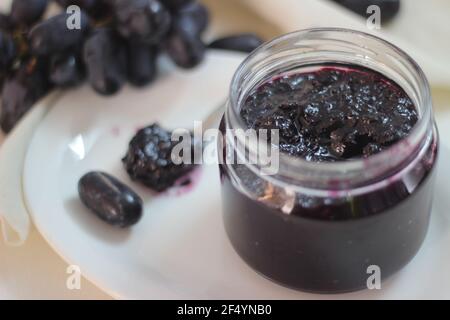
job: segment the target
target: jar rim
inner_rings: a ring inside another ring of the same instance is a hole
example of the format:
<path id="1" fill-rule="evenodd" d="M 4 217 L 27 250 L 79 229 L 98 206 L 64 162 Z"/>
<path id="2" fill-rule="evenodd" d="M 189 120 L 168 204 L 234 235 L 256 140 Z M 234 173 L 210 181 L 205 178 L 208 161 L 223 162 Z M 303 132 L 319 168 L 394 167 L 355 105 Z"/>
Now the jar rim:
<path id="1" fill-rule="evenodd" d="M 432 103 L 429 83 L 421 67 L 404 51 L 393 44 L 377 36 L 356 30 L 341 28 L 310 28 L 289 33 L 276 38 L 264 44 L 251 53 L 241 64 L 233 76 L 230 88 L 228 105 L 225 114 L 226 119 L 233 124 L 232 128 L 247 129 L 243 120 L 239 114 L 240 92 L 240 80 L 247 73 L 249 68 L 258 58 L 261 52 L 269 51 L 281 43 L 286 43 L 293 40 L 314 39 L 314 36 L 326 33 L 333 35 L 347 35 L 354 36 L 358 39 L 365 39 L 381 45 L 399 56 L 405 65 L 414 71 L 419 84 L 420 92 L 417 103 L 421 105 L 423 109 L 417 122 L 406 137 L 398 141 L 388 148 L 366 158 L 360 158 L 334 162 L 312 162 L 300 157 L 296 157 L 280 152 L 280 167 L 276 177 L 277 180 L 286 180 L 290 185 L 294 181 L 303 182 L 312 187 L 330 187 L 330 181 L 340 181 L 340 183 L 332 185 L 338 189 L 352 187 L 367 183 L 369 171 L 380 172 L 392 171 L 407 160 L 408 156 L 400 157 L 396 156 L 403 150 L 414 145 L 419 153 L 417 144 L 426 142 L 427 135 L 432 131 L 433 124 L 432 117 Z M 248 164 L 249 168 L 254 172 L 262 172 L 255 164 Z M 397 163 L 392 158 L 399 158 Z M 361 46 L 362 51 L 368 47 Z"/>

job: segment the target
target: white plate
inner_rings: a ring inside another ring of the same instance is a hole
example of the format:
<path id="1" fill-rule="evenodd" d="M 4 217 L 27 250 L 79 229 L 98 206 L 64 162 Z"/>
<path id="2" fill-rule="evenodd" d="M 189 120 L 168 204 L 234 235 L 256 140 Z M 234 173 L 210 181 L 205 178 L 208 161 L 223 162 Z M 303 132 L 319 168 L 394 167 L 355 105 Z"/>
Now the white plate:
<path id="1" fill-rule="evenodd" d="M 26 202 L 38 229 L 54 249 L 71 264 L 79 265 L 84 276 L 115 297 L 122 298 L 238 299 L 381 298 L 450 298 L 450 243 L 449 220 L 444 215 L 450 206 L 450 201 L 444 191 L 450 189 L 449 183 L 441 178 L 436 194 L 437 200 L 430 231 L 423 248 L 407 267 L 384 283 L 381 290 L 364 291 L 342 295 L 313 295 L 290 290 L 275 284 L 255 273 L 239 258 L 230 245 L 222 225 L 219 180 L 217 166 L 206 166 L 201 169 L 198 182 L 191 192 L 176 196 L 163 195 L 156 197 L 144 188 L 130 181 L 121 164 L 129 140 L 137 128 L 156 120 L 168 127 L 193 126 L 193 121 L 203 119 L 225 99 L 231 77 L 243 56 L 216 52 L 211 54 L 200 68 L 190 72 L 167 73 L 146 90 L 125 89 L 118 95 L 111 98 L 102 98 L 86 87 L 68 93 L 59 100 L 37 130 L 27 154 L 23 179 Z M 98 169 L 107 171 L 130 185 L 144 197 L 145 213 L 143 219 L 130 230 L 118 230 L 101 222 L 83 207 L 77 197 L 77 181 L 85 172 Z M 450 118 L 441 118 L 445 129 L 450 127 Z M 441 149 L 448 154 L 448 145 Z"/>

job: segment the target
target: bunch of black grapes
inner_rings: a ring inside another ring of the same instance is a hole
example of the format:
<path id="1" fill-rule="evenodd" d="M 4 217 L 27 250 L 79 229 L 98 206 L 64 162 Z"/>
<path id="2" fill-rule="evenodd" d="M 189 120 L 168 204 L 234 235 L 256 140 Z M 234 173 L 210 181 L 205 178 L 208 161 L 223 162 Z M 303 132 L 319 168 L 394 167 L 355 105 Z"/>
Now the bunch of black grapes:
<path id="1" fill-rule="evenodd" d="M 66 88 L 75 86 L 87 79 L 94 90 L 103 95 L 110 95 L 118 92 L 126 81 L 136 86 L 145 86 L 155 79 L 157 72 L 156 58 L 161 53 L 167 54 L 176 65 L 182 68 L 193 68 L 201 62 L 205 55 L 206 47 L 220 48 L 250 52 L 262 43 L 260 38 L 252 34 L 245 34 L 218 39 L 207 45 L 202 41 L 202 35 L 208 26 L 209 16 L 207 8 L 195 0 L 53 0 L 62 8 L 60 13 L 45 20 L 42 19 L 50 0 L 13 0 L 9 14 L 0 14 L 0 73 L 1 103 L 0 126 L 4 132 L 8 133 L 34 103 L 55 87 Z M 67 10 L 72 4 L 81 8 L 81 15 L 75 16 L 73 11 Z"/>

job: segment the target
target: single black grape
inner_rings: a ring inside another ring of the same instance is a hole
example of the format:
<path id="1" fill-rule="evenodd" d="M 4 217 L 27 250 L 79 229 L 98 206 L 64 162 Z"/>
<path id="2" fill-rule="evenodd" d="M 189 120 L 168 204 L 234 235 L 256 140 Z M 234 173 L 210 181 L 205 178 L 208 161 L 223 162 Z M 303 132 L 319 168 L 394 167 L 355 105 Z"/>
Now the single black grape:
<path id="1" fill-rule="evenodd" d="M 24 64 L 17 70 L 15 74 L 6 79 L 4 83 L 1 98 L 2 96 L 2 105 L 0 119 L 0 126 L 5 133 L 8 133 L 22 117 L 33 105 L 36 102 L 46 94 L 51 87 L 48 82 L 46 74 L 47 63 L 44 59 L 33 59 Z"/>
<path id="2" fill-rule="evenodd" d="M 11 7 L 10 17 L 12 22 L 16 25 L 23 25 L 30 26 L 37 22 L 41 18 L 45 11 L 49 0 L 13 0 Z"/>
<path id="3" fill-rule="evenodd" d="M 129 148 L 126 155 L 122 160 L 124 164 L 125 168 L 132 179 L 139 181 L 150 188 L 158 192 L 161 192 L 174 185 L 178 179 L 194 169 L 195 166 L 191 164 L 173 164 L 171 157 L 172 150 L 176 143 L 171 140 L 171 132 L 162 128 L 157 124 L 153 124 L 140 130 L 132 139 L 129 144 Z"/>
<path id="4" fill-rule="evenodd" d="M 239 51 L 249 53 L 251 52 L 261 45 L 264 41 L 259 37 L 253 34 L 249 33 L 250 34 L 245 34 L 230 36 L 222 38 L 215 40 L 209 44 L 208 48 L 223 49 L 228 50 Z"/>
<path id="5" fill-rule="evenodd" d="M 78 190 L 79 196 L 84 205 L 92 211 L 97 217 L 111 225 L 122 228 L 125 228 L 135 224 L 139 221 L 142 215 L 143 207 L 142 199 L 129 187 L 114 177 L 104 172 L 89 172 L 82 177 L 78 183 Z"/>
<path id="6" fill-rule="evenodd" d="M 173 23 L 177 25 L 177 28 L 184 29 L 185 31 L 197 36 L 206 30 L 209 22 L 209 13 L 207 8 L 203 5 L 197 2 L 194 2 L 183 7 L 176 13 L 175 18 Z"/>
<path id="7" fill-rule="evenodd" d="M 66 8 L 72 5 L 75 5 L 81 8 L 86 13 L 94 18 L 99 19 L 108 16 L 112 14 L 112 9 L 111 0 L 55 0 L 62 8 Z"/>
<path id="8" fill-rule="evenodd" d="M 79 7 L 83 10 L 87 10 L 99 5 L 99 3 L 103 3 L 103 1 L 99 0 L 55 0 L 61 7 L 66 8 L 72 5 L 75 5 Z"/>
<path id="9" fill-rule="evenodd" d="M 196 1 L 194 0 L 161 0 L 164 5 L 172 11 L 177 11 L 188 5 L 189 5 Z"/>
<path id="10" fill-rule="evenodd" d="M 148 44 L 157 44 L 170 29 L 171 21 L 171 16 L 167 9 L 157 0 L 114 0 L 114 8 L 115 12 L 117 29 L 122 36 L 132 41 L 144 42 Z"/>
<path id="11" fill-rule="evenodd" d="M 75 28 L 73 29 L 69 29 L 67 23 L 70 15 L 63 13 L 46 20 L 39 23 L 30 31 L 29 36 L 30 45 L 33 53 L 39 55 L 47 55 L 62 52 L 72 47 L 79 46 L 81 45 L 89 29 L 89 18 L 81 11 L 80 22 L 80 29 Z"/>
<path id="12" fill-rule="evenodd" d="M 0 31 L 0 75 L 4 75 L 12 66 L 13 62 L 16 57 L 17 54 L 16 47 L 13 40 L 9 35 L 5 33 Z"/>
<path id="13" fill-rule="evenodd" d="M 157 49 L 148 45 L 137 42 L 129 42 L 127 46 L 128 50 L 128 61 L 127 65 L 128 69 L 128 79 L 130 83 L 136 86 L 143 86 L 151 82 L 155 78 L 157 69 L 156 66 Z"/>
<path id="14" fill-rule="evenodd" d="M 93 7 L 97 5 L 99 4 L 97 3 L 102 3 L 102 1 L 96 0 L 53 0 L 57 3 L 62 7 L 65 8 L 69 7 L 70 5 L 74 5 L 78 6 L 82 9 L 85 10 Z"/>
<path id="15" fill-rule="evenodd" d="M 13 29 L 13 24 L 9 15 L 2 13 L 0 13 L 0 31 L 7 32 L 11 32 Z"/>
<path id="16" fill-rule="evenodd" d="M 88 78 L 91 85 L 98 93 L 105 95 L 113 94 L 120 90 L 127 76 L 126 57 L 126 45 L 122 39 L 116 34 L 114 30 L 107 28 L 97 29 L 85 42 L 83 52 L 83 59 L 87 68 Z"/>
<path id="17" fill-rule="evenodd" d="M 191 34 L 183 29 L 174 28 L 168 36 L 164 43 L 164 48 L 166 52 L 169 56 L 179 67 L 186 68 L 192 68 L 198 65 L 203 60 L 206 50 L 204 45 L 199 36 Z"/>
<path id="18" fill-rule="evenodd" d="M 381 18 L 381 22 L 384 23 L 388 22 L 397 15 L 400 9 L 400 0 L 332 0 L 338 3 L 360 15 L 364 17 L 368 17 L 367 8 L 372 5 L 376 5 L 380 7 Z"/>
<path id="19" fill-rule="evenodd" d="M 83 65 L 82 60 L 78 53 L 73 53 L 70 52 L 66 53 L 62 53 L 56 54 L 50 58 L 50 62 L 49 77 L 50 81 L 55 85 L 61 87 L 70 87 L 75 86 L 79 84 L 83 81 L 85 74 Z"/>

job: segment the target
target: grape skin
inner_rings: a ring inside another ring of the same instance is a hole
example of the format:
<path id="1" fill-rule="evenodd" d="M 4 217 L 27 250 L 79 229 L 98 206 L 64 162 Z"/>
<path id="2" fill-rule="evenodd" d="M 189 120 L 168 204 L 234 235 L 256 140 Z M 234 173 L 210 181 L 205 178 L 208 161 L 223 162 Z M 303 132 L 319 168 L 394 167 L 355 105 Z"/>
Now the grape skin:
<path id="1" fill-rule="evenodd" d="M 140 87 L 148 84 L 155 79 L 157 70 L 156 63 L 157 49 L 153 47 L 137 42 L 133 42 L 129 41 L 127 47 L 127 53 L 128 80 L 130 83 L 138 87 Z"/>
<path id="2" fill-rule="evenodd" d="M 78 85 L 84 78 L 85 72 L 81 60 L 81 58 L 78 53 L 63 53 L 52 56 L 50 60 L 49 77 L 50 81 L 55 85 L 61 87 L 66 88 Z"/>
<path id="3" fill-rule="evenodd" d="M 0 117 L 0 125 L 2 130 L 6 133 L 10 132 L 15 125 L 20 119 L 33 105 L 36 102 L 46 94 L 51 87 L 47 80 L 46 73 L 46 60 L 39 60 L 29 61 L 28 63 L 23 65 L 12 77 L 7 78 L 3 86 L 2 95 L 2 105 Z"/>
<path id="4" fill-rule="evenodd" d="M 2 32 L 0 32 L 0 74 L 4 75 L 8 70 L 11 66 L 15 58 L 17 52 L 16 51 L 16 47 L 11 37 L 11 36 L 8 35 Z"/>
<path id="5" fill-rule="evenodd" d="M 249 53 L 253 51 L 263 43 L 263 40 L 257 36 L 249 33 L 250 34 L 244 34 L 232 36 L 225 37 L 218 39 L 214 41 L 209 44 L 209 48 L 221 49 L 228 50 L 239 51 Z"/>
<path id="6" fill-rule="evenodd" d="M 115 16 L 117 25 L 117 29 L 124 38 L 149 44 L 157 44 L 165 35 L 169 30 L 171 22 L 171 16 L 164 6 L 157 0 L 115 0 L 114 4 Z"/>
<path id="7" fill-rule="evenodd" d="M 47 8 L 48 0 L 13 0 L 11 8 L 10 18 L 11 22 L 17 25 L 23 24 L 29 26 L 37 22 L 42 16 Z"/>
<path id="8" fill-rule="evenodd" d="M 83 58 L 88 70 L 88 78 L 90 83 L 94 90 L 103 95 L 110 95 L 119 91 L 126 79 L 126 51 L 121 39 L 117 35 L 114 30 L 106 28 L 96 30 L 85 42 L 83 54 Z"/>
<path id="9" fill-rule="evenodd" d="M 73 29 L 71 30 L 67 28 L 67 20 L 70 16 L 64 12 L 40 23 L 35 26 L 30 32 L 28 37 L 29 39 L 32 52 L 37 55 L 47 55 L 60 52 L 79 45 L 82 43 L 89 29 L 89 18 L 83 13 L 81 13 L 81 29 Z"/>

